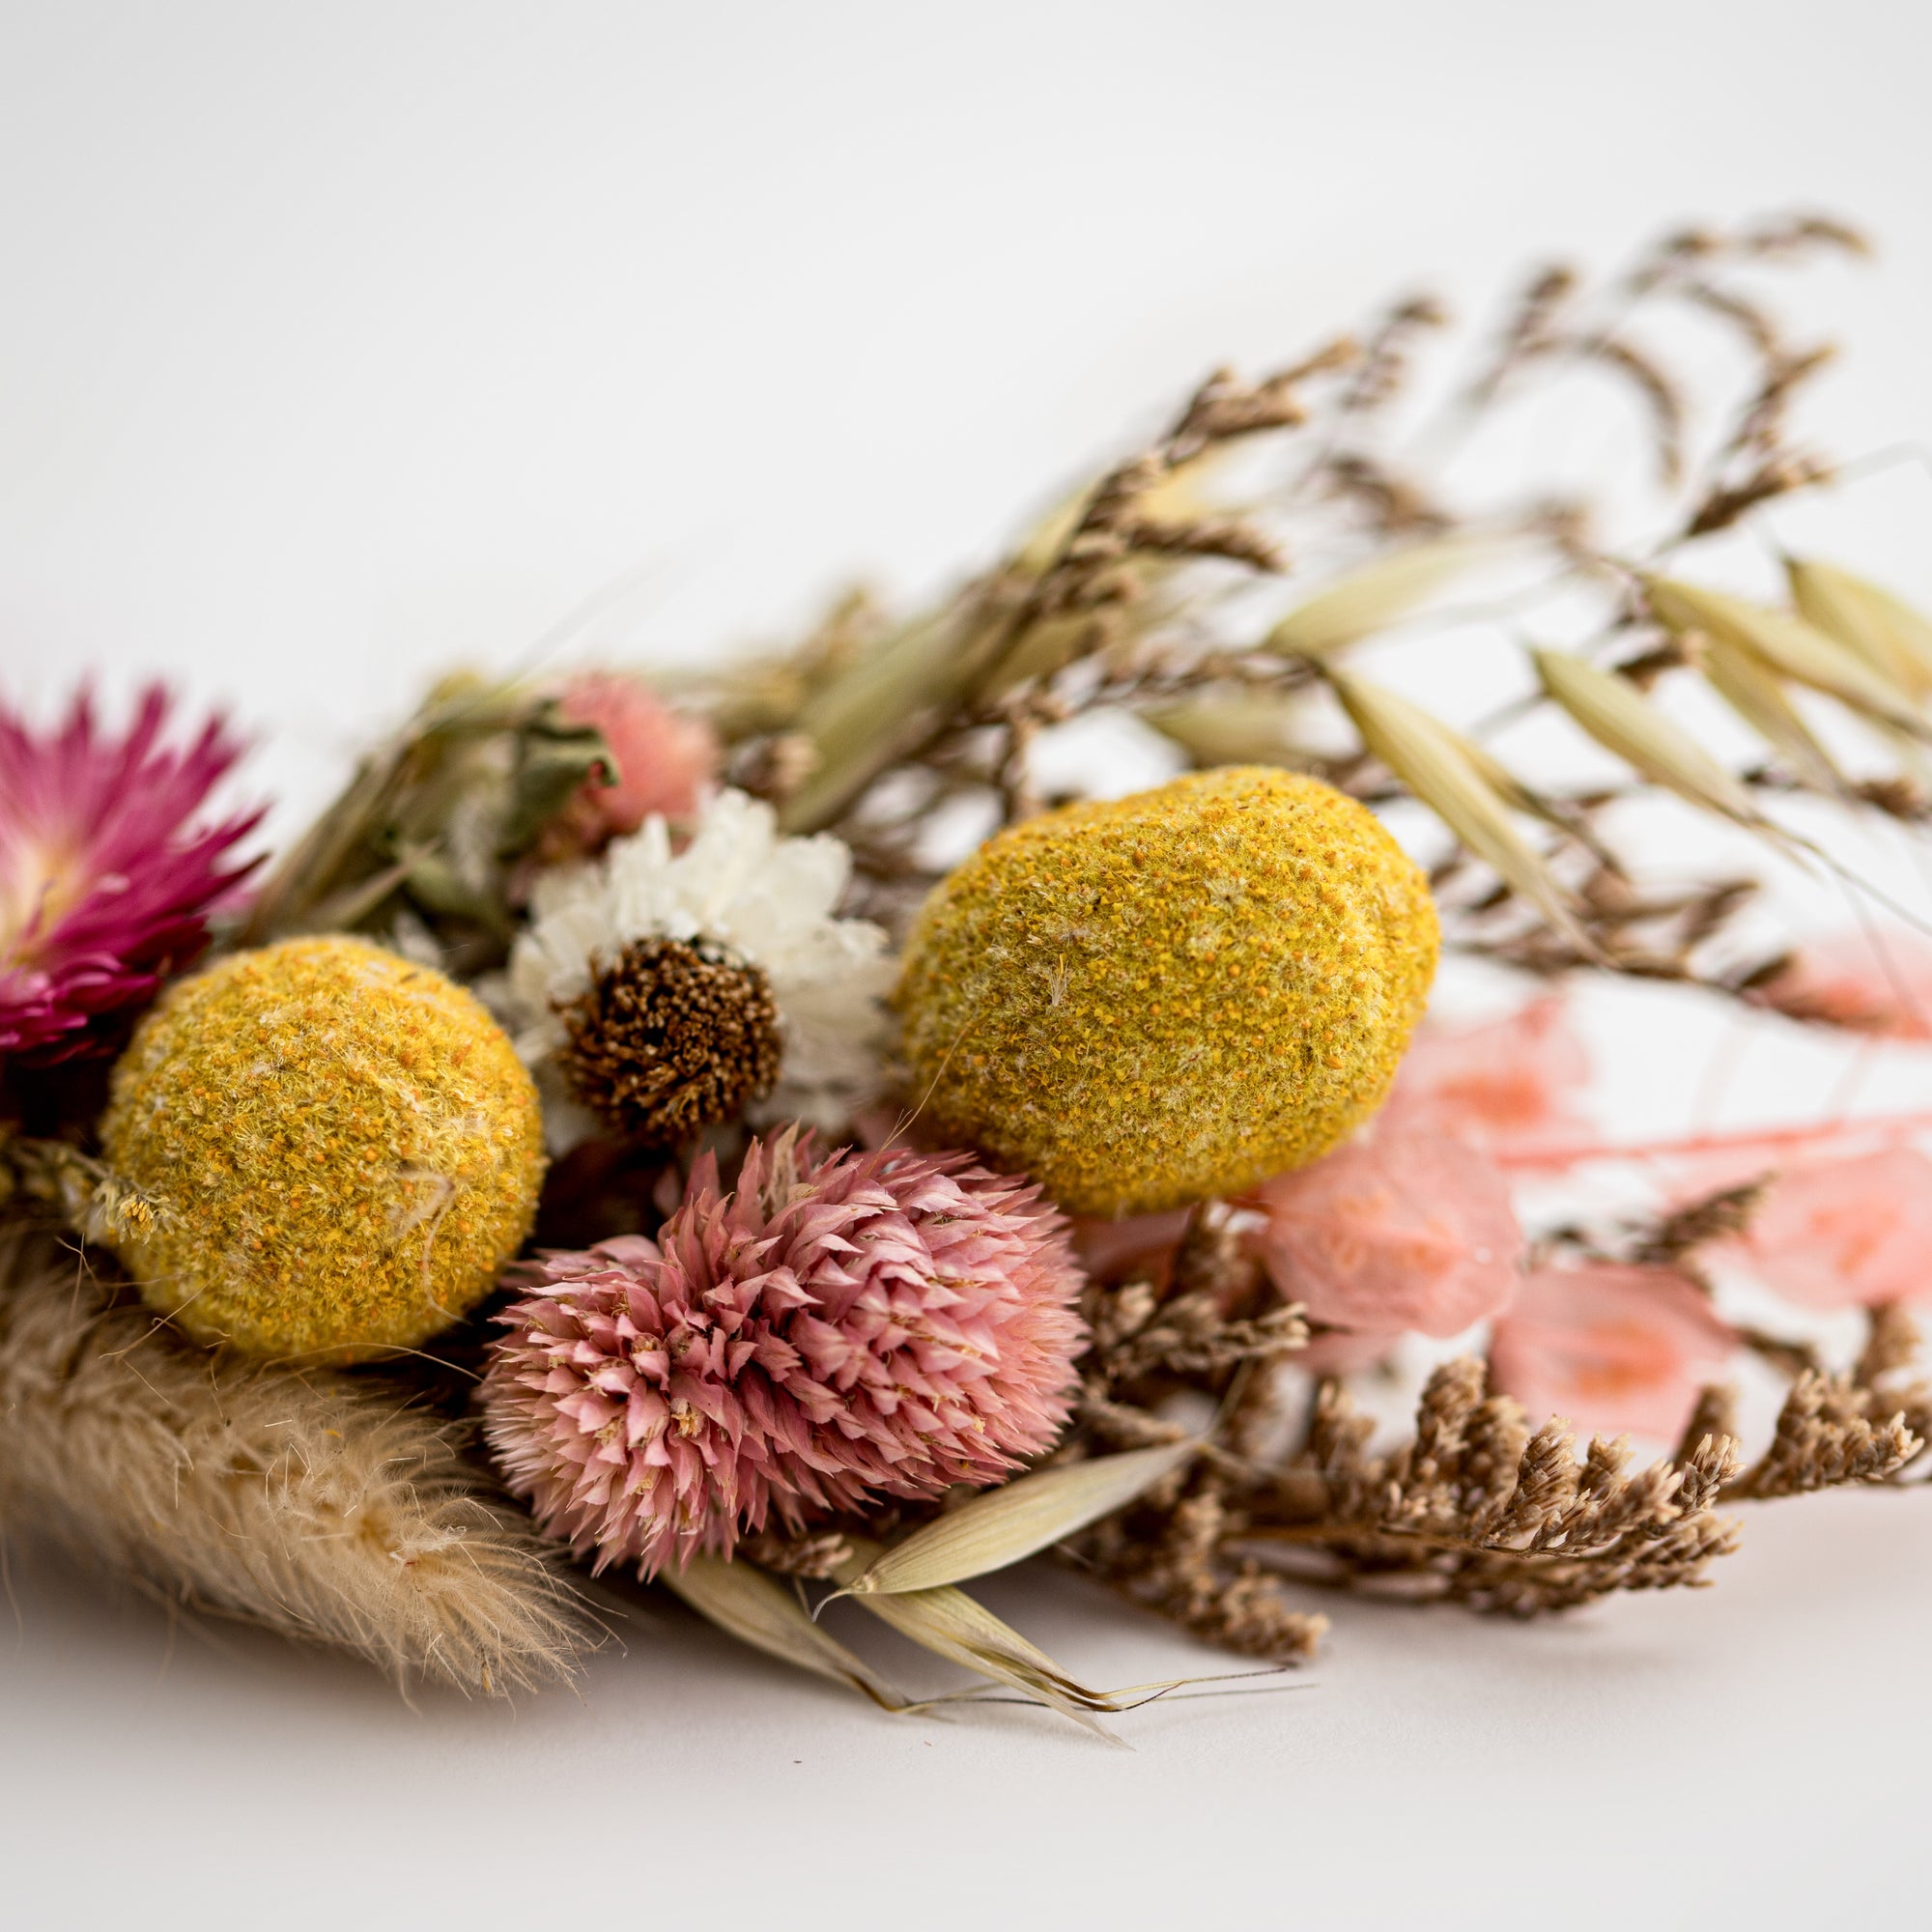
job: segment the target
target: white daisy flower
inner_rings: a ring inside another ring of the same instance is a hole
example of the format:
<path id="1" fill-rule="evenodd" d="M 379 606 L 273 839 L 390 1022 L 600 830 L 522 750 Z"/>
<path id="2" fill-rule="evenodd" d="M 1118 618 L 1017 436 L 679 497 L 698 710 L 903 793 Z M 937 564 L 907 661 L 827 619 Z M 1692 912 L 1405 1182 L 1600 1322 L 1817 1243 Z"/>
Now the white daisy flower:
<path id="1" fill-rule="evenodd" d="M 689 845 L 674 854 L 665 820 L 656 817 L 609 847 L 600 861 L 543 873 L 533 890 L 530 925 L 516 943 L 498 997 L 522 1057 L 539 1072 L 554 1149 L 575 1145 L 595 1123 L 583 1101 L 622 1126 L 671 1141 L 747 1105 L 755 1124 L 782 1117 L 836 1129 L 876 1090 L 890 1024 L 880 1003 L 895 975 L 885 932 L 869 923 L 832 916 L 850 877 L 850 853 L 836 837 L 780 838 L 771 807 L 732 789 L 709 801 Z"/>

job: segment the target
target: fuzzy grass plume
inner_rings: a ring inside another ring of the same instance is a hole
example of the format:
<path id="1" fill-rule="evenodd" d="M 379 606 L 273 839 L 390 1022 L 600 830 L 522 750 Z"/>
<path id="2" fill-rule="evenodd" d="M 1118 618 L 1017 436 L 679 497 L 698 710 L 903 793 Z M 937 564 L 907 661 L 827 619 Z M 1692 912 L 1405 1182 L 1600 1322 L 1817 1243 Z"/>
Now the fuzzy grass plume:
<path id="1" fill-rule="evenodd" d="M 399 1404 L 394 1390 L 323 1371 L 298 1375 L 184 1350 L 142 1310 L 122 1306 L 43 1236 L 17 1226 L 0 1233 L 0 1528 L 56 1543 L 99 1571 L 134 1580 L 159 1598 L 355 1653 L 402 1684 L 428 1680 L 472 1694 L 503 1695 L 569 1676 L 589 1633 L 570 1586 L 510 1509 L 495 1501 L 459 1455 L 459 1429 Z"/>

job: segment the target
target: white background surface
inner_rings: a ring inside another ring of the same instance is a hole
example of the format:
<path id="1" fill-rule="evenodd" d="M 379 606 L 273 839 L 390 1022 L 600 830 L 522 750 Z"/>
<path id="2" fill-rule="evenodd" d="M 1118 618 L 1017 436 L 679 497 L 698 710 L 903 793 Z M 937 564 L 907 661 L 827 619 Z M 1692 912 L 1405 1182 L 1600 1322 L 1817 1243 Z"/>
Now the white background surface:
<path id="1" fill-rule="evenodd" d="M 1869 450 L 1932 429 L 1925 15 L 1908 5 L 5 5 L 0 12 L 0 662 L 8 696 L 50 705 L 88 666 L 114 691 L 155 668 L 259 731 L 258 781 L 309 805 L 359 736 L 453 658 L 518 663 L 600 586 L 620 590 L 575 646 L 691 657 L 792 620 L 854 567 L 913 590 L 981 555 L 1024 510 L 1217 360 L 1280 356 L 1421 276 L 1473 304 L 1527 256 L 1614 257 L 1658 224 L 1804 202 L 1852 212 L 1883 240 L 1880 267 L 1825 284 L 1858 355 L 1824 403 L 1838 447 Z M 1343 1604 L 1314 1689 L 1147 1711 L 1113 1754 L 1023 1711 L 895 1723 L 666 1613 L 594 1665 L 585 1692 L 503 1711 L 429 1696 L 413 1712 L 354 1668 L 234 1632 L 183 1633 L 45 1572 L 14 1579 L 18 1634 L 0 1621 L 0 1921 L 20 1926 L 670 1922 L 1685 1926 L 1842 1923 L 1878 1905 L 1918 1923 L 1932 1887 L 1919 1829 L 1932 1520 L 1922 1501 L 1876 1494 L 1792 1505 L 1756 1517 L 1716 1593 L 1620 1604 L 1537 1629 Z M 987 1592 L 1089 1681 L 1123 1682 L 1220 1663 L 1051 1573 Z M 1932 492 L 1892 517 L 1891 576 L 1925 592 Z M 1653 1047 L 1618 1068 L 1631 1096 L 1683 1071 Z"/>

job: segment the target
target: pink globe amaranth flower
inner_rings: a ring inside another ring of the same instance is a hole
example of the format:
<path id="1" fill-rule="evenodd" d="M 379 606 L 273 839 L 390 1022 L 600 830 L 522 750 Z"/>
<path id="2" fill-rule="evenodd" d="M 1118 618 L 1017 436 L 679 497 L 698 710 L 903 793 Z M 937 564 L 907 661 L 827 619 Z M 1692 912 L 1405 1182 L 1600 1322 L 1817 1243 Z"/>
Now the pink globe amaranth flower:
<path id="1" fill-rule="evenodd" d="M 1894 931 L 1885 934 L 1881 948 L 1861 933 L 1844 933 L 1802 949 L 1778 973 L 1746 991 L 1747 1000 L 1796 1020 L 1827 1025 L 1901 1042 L 1932 1043 L 1932 942 L 1916 933 Z"/>
<path id="2" fill-rule="evenodd" d="M 612 838 L 634 833 L 654 813 L 674 821 L 692 817 L 718 771 L 721 750 L 706 721 L 670 708 L 638 678 L 592 670 L 569 678 L 556 695 L 558 714 L 568 723 L 595 726 L 602 732 L 616 767 L 615 781 L 606 785 L 593 777 L 581 785 L 541 836 L 537 855 L 547 865 L 598 852 Z"/>
<path id="3" fill-rule="evenodd" d="M 1512 1306 L 1495 1323 L 1489 1356 L 1493 1385 L 1521 1403 L 1535 1423 L 1556 1415 L 1581 1430 L 1608 1434 L 1627 1432 L 1672 1441 L 1688 1422 L 1698 1389 L 1723 1367 L 1736 1343 L 1698 1288 L 1674 1270 L 1659 1266 L 1601 1263 L 1569 1267 L 1548 1265 L 1527 1274 Z"/>
<path id="4" fill-rule="evenodd" d="M 708 1154 L 657 1240 L 619 1236 L 584 1252 L 553 1254 L 517 1271 L 527 1294 L 505 1314 L 484 1387 L 486 1433 L 514 1492 L 530 1499 L 540 1524 L 597 1564 L 635 1560 L 645 1577 L 700 1549 L 728 1554 L 739 1533 L 762 1528 L 774 1513 L 788 1527 L 883 1496 L 931 1497 L 953 1484 L 991 1485 L 1050 1445 L 1064 1425 L 1084 1327 L 1072 1305 L 1080 1286 L 1060 1217 L 1025 1179 L 992 1175 L 965 1155 L 840 1151 L 822 1157 L 790 1132 L 751 1146 L 734 1194 L 724 1194 Z"/>
<path id="5" fill-rule="evenodd" d="M 1438 1128 L 1506 1158 L 1530 1152 L 1571 1133 L 1580 1122 L 1577 1101 L 1591 1075 L 1588 1057 L 1571 1023 L 1567 1001 L 1552 995 L 1537 1000 L 1502 1019 L 1460 1029 L 1425 1024 L 1403 1062 L 1382 1118 L 1388 1121 Z"/>
<path id="6" fill-rule="evenodd" d="M 0 1054 L 46 1062 L 112 1047 L 115 1020 L 151 998 L 165 976 L 192 962 L 208 942 L 207 918 L 253 866 L 225 864 L 232 847 L 259 822 L 259 811 L 198 830 L 190 822 L 241 750 L 215 719 L 184 750 L 162 745 L 171 700 L 158 685 L 143 692 L 131 726 L 118 739 L 99 732 L 85 690 L 54 732 L 40 735 L 0 705 Z"/>
<path id="7" fill-rule="evenodd" d="M 1900 1300 L 1932 1301 L 1932 1160 L 1914 1147 L 1895 1147 L 1846 1157 L 1795 1162 L 1774 1178 L 1753 1213 L 1740 1248 L 1751 1272 L 1776 1293 L 1807 1307 L 1825 1310 Z"/>
<path id="8" fill-rule="evenodd" d="M 1504 1178 L 1482 1152 L 1445 1134 L 1399 1121 L 1381 1122 L 1367 1136 L 1299 1170 L 1268 1179 L 1254 1198 L 1268 1219 L 1257 1238 L 1257 1247 L 1282 1297 L 1301 1303 L 1314 1320 L 1369 1336 L 1415 1330 L 1434 1337 L 1450 1337 L 1502 1308 L 1514 1291 L 1523 1241 Z"/>

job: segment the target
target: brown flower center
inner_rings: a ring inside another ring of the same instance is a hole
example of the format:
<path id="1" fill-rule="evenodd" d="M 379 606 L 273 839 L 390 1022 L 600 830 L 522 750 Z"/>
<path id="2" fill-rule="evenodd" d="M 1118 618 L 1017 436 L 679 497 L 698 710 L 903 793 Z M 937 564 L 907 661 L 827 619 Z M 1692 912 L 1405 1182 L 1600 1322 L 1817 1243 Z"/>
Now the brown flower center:
<path id="1" fill-rule="evenodd" d="M 666 1147 L 687 1141 L 705 1126 L 731 1118 L 773 1087 L 780 1069 L 781 1046 L 777 1010 L 763 972 L 713 946 L 649 938 L 632 943 L 584 995 L 556 1009 L 569 1037 L 559 1060 L 575 1094 L 616 1131 Z"/>

